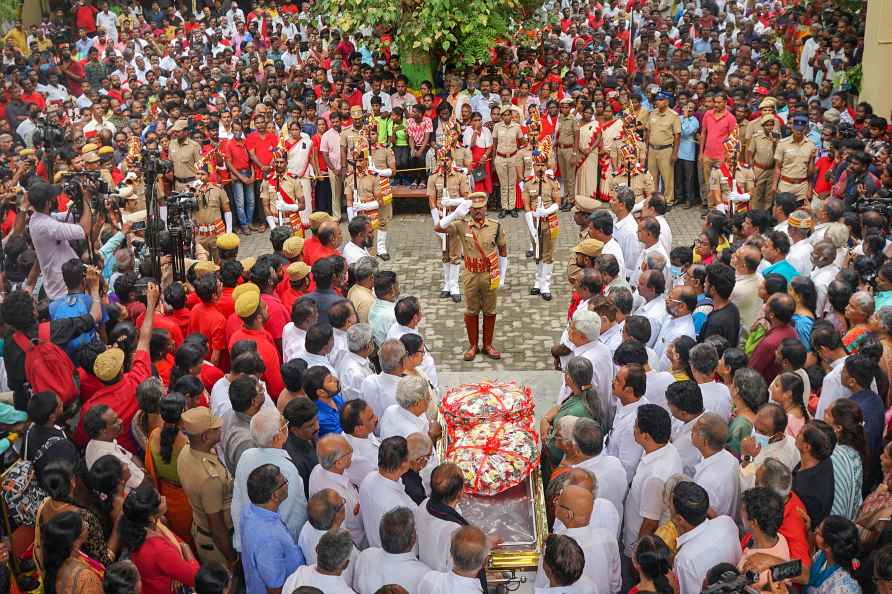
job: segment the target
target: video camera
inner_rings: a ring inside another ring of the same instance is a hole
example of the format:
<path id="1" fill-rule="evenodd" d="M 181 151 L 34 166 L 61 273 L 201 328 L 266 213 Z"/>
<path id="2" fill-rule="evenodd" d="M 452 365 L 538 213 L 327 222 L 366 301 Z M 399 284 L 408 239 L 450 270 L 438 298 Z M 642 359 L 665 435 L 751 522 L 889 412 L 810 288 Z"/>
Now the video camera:
<path id="1" fill-rule="evenodd" d="M 102 177 L 100 171 L 75 171 L 62 173 L 62 189 L 69 198 L 75 212 L 83 212 L 84 189 L 85 185 L 90 189 L 91 197 L 90 208 L 95 213 L 104 213 L 110 210 L 120 210 L 125 204 L 125 198 L 118 193 L 113 193 L 112 189 Z"/>
<path id="2" fill-rule="evenodd" d="M 870 211 L 876 211 L 887 219 L 892 216 L 892 190 L 885 188 L 880 188 L 874 196 L 870 197 L 861 197 L 853 204 L 852 208 L 859 214 Z"/>
<path id="3" fill-rule="evenodd" d="M 66 144 L 67 140 L 65 130 L 57 123 L 49 121 L 45 116 L 37 118 L 36 122 L 36 129 L 32 139 L 34 147 L 54 147 L 58 149 Z"/>
<path id="4" fill-rule="evenodd" d="M 144 179 L 153 179 L 156 174 L 164 174 L 173 170 L 173 163 L 169 160 L 162 159 L 160 155 L 160 151 L 142 148 L 141 158 L 143 166 L 143 173 Z"/>
<path id="5" fill-rule="evenodd" d="M 730 569 L 721 574 L 717 582 L 702 590 L 701 594 L 758 594 L 758 590 L 752 587 L 759 579 L 759 572 L 749 571 L 742 573 Z M 797 559 L 775 565 L 768 568 L 771 580 L 776 583 L 791 579 L 800 575 L 802 571 L 801 560 Z"/>

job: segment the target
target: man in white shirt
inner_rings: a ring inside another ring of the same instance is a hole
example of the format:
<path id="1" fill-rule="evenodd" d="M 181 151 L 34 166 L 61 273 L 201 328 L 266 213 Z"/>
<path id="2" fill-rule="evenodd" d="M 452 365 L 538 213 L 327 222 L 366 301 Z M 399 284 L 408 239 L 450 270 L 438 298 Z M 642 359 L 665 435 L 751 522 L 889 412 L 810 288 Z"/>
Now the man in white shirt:
<path id="1" fill-rule="evenodd" d="M 369 473 L 359 486 L 361 514 L 366 535 L 370 546 L 380 547 L 379 523 L 383 514 L 396 507 L 403 506 L 414 511 L 417 506 L 406 493 L 400 480 L 403 474 L 408 471 L 411 465 L 406 438 L 395 436 L 383 440 L 380 445 L 377 471 Z"/>
<path id="2" fill-rule="evenodd" d="M 698 420 L 692 433 L 693 444 L 701 454 L 702 460 L 696 465 L 693 480 L 708 492 L 710 506 L 717 515 L 727 515 L 734 519 L 738 516 L 739 494 L 739 464 L 735 456 L 725 449 L 728 433 L 728 426 L 719 416 L 712 413 L 704 413 Z"/>
<path id="3" fill-rule="evenodd" d="M 635 439 L 642 446 L 644 453 L 638 465 L 625 502 L 623 535 L 624 555 L 631 558 L 634 554 L 635 544 L 642 535 L 654 533 L 661 520 L 668 515 L 663 502 L 663 490 L 665 481 L 670 477 L 682 471 L 681 460 L 675 447 L 669 442 L 671 433 L 671 423 L 669 414 L 662 408 L 653 404 L 644 404 L 638 408 L 635 430 Z"/>
<path id="4" fill-rule="evenodd" d="M 375 95 L 381 99 L 381 111 L 388 114 L 392 109 L 391 96 L 387 93 L 382 91 L 382 79 L 381 75 L 373 75 L 371 82 L 371 90 L 363 94 L 362 99 L 362 107 L 364 112 L 371 112 L 371 100 Z"/>
<path id="5" fill-rule="evenodd" d="M 623 315 L 614 302 L 614 297 L 624 289 L 615 287 L 608 292 L 608 301 L 598 300 L 597 305 L 594 310 L 601 318 L 601 330 L 598 341 L 602 344 L 612 353 L 622 344 Z M 579 307 L 585 308 L 581 303 Z"/>
<path id="6" fill-rule="evenodd" d="M 647 344 L 648 347 L 653 348 L 667 316 L 666 302 L 665 298 L 666 278 L 663 272 L 649 268 L 653 264 L 660 264 L 661 254 L 656 254 L 644 261 L 648 269 L 642 273 L 638 280 L 637 288 L 639 297 L 645 301 L 634 311 L 636 315 L 645 316 L 651 323 L 651 337 Z"/>
<path id="7" fill-rule="evenodd" d="M 607 454 L 619 459 L 625 471 L 627 483 L 631 482 L 640 459 L 644 452 L 642 446 L 636 436 L 636 425 L 638 409 L 649 403 L 644 396 L 646 385 L 646 378 L 643 368 L 639 365 L 622 365 L 612 383 L 611 393 L 616 399 L 618 404 L 613 422 L 612 428 L 607 438 Z"/>
<path id="8" fill-rule="evenodd" d="M 581 486 L 571 485 L 564 488 L 555 505 L 555 519 L 561 523 L 560 529 L 556 528 L 555 533 L 569 536 L 577 542 L 584 552 L 585 564 L 583 574 L 596 585 L 596 591 L 611 594 L 619 593 L 622 584 L 620 558 L 616 532 L 592 526 L 590 522 L 594 502 L 592 494 Z M 548 586 L 549 582 L 541 562 L 536 577 L 536 588 Z"/>
<path id="9" fill-rule="evenodd" d="M 374 434 L 378 420 L 371 407 L 362 399 L 348 401 L 341 412 L 341 423 L 344 437 L 352 449 L 351 463 L 346 470 L 345 474 L 354 486 L 358 487 L 368 474 L 377 470 L 380 441 Z"/>
<path id="10" fill-rule="evenodd" d="M 616 218 L 616 222 L 614 225 L 613 236 L 620 246 L 622 251 L 626 277 L 630 277 L 634 271 L 633 267 L 638 260 L 638 254 L 641 248 L 637 235 L 637 229 L 638 225 L 631 212 L 635 202 L 634 192 L 626 186 L 619 186 L 610 200 L 610 207 Z"/>
<path id="11" fill-rule="evenodd" d="M 448 571 L 451 567 L 450 558 L 442 553 L 448 548 L 452 535 L 467 522 L 457 510 L 464 493 L 464 477 L 460 468 L 453 463 L 445 463 L 436 467 L 431 475 L 430 486 L 430 497 L 415 509 L 415 514 L 419 559 L 433 570 L 440 571 Z"/>
<path id="12" fill-rule="evenodd" d="M 379 350 L 379 361 L 382 369 L 380 374 L 371 375 L 363 380 L 361 387 L 361 393 L 366 401 L 372 408 L 376 417 L 380 417 L 389 406 L 396 403 L 395 397 L 397 384 L 403 372 L 404 360 L 406 356 L 406 350 L 399 340 L 389 339 L 382 344 Z"/>
<path id="13" fill-rule="evenodd" d="M 699 385 L 702 396 L 704 410 L 718 414 L 726 423 L 730 421 L 732 409 L 732 404 L 730 392 L 724 384 L 715 381 L 716 369 L 718 365 L 718 355 L 716 349 L 710 344 L 701 343 L 693 347 L 688 355 L 694 381 Z"/>
<path id="14" fill-rule="evenodd" d="M 431 568 L 419 561 L 414 551 L 416 542 L 415 518 L 410 508 L 398 507 L 382 515 L 380 527 L 381 537 L 381 548 L 369 547 L 361 553 L 355 567 L 353 585 L 358 594 L 373 594 L 382 586 L 388 584 L 400 584 L 410 593 L 416 592 L 420 581 Z"/>
<path id="15" fill-rule="evenodd" d="M 769 402 L 760 407 L 753 422 L 753 435 L 741 439 L 740 493 L 755 486 L 758 472 L 768 458 L 772 458 L 778 461 L 791 470 L 800 462 L 800 453 L 793 437 L 785 433 L 787 422 L 787 415 L 782 406 L 773 402 Z"/>
<path id="16" fill-rule="evenodd" d="M 591 594 L 599 592 L 596 586 L 584 572 L 586 564 L 584 551 L 572 537 L 562 534 L 549 534 L 546 540 L 544 553 L 541 566 L 547 585 L 536 589 L 536 594 Z"/>
<path id="17" fill-rule="evenodd" d="M 118 31 L 117 29 L 118 19 L 117 15 L 109 10 L 108 1 L 99 2 L 100 11 L 97 13 L 95 18 L 97 30 L 101 30 L 105 31 L 112 45 L 116 44 L 118 39 Z"/>
<path id="18" fill-rule="evenodd" d="M 683 473 L 689 477 L 693 477 L 696 465 L 700 462 L 702 458 L 700 453 L 693 443 L 693 429 L 700 418 L 704 413 L 703 398 L 699 387 L 695 382 L 688 380 L 672 383 L 666 390 L 667 405 L 672 418 L 673 427 L 671 440 L 677 451 L 682 462 Z"/>
<path id="19" fill-rule="evenodd" d="M 628 489 L 628 481 L 624 466 L 619 459 L 603 451 L 604 435 L 601 425 L 589 418 L 581 418 L 576 421 L 573 429 L 572 440 L 567 446 L 572 449 L 572 454 L 567 453 L 566 464 L 589 471 L 593 474 L 597 482 L 599 495 L 613 503 L 621 523 L 623 510 L 623 505 Z"/>
<path id="20" fill-rule="evenodd" d="M 813 269 L 811 275 L 817 293 L 816 314 L 820 319 L 828 310 L 827 293 L 830 282 L 835 280 L 840 269 L 836 262 L 836 249 L 833 243 L 829 241 L 819 241 L 814 247 L 812 254 Z"/>
<path id="21" fill-rule="evenodd" d="M 637 286 L 640 277 L 645 264 L 645 260 L 650 259 L 647 269 L 657 269 L 650 266 L 655 260 L 649 256 L 656 254 L 661 255 L 663 264 L 659 271 L 663 273 L 666 281 L 665 286 L 671 286 L 671 274 L 669 268 L 669 256 L 660 240 L 661 229 L 658 221 L 654 218 L 642 218 L 638 223 L 637 238 L 642 245 L 629 280 L 631 285 Z"/>
<path id="22" fill-rule="evenodd" d="M 475 526 L 468 525 L 461 527 L 453 534 L 448 548 L 452 567 L 451 571 L 443 571 L 431 570 L 421 580 L 417 589 L 417 594 L 483 594 L 483 587 L 479 575 L 490 552 L 489 540 L 483 532 Z M 445 555 L 446 548 L 439 550 L 440 555 Z"/>
<path id="23" fill-rule="evenodd" d="M 654 217 L 660 226 L 659 240 L 667 257 L 672 248 L 672 233 L 671 228 L 665 216 L 667 209 L 665 198 L 660 192 L 653 192 L 650 197 L 645 200 L 641 213 L 642 217 Z"/>
<path id="24" fill-rule="evenodd" d="M 692 314 L 697 304 L 697 293 L 691 286 L 683 285 L 672 288 L 666 301 L 666 308 L 668 315 L 661 327 L 653 348 L 658 359 L 658 363 L 660 371 L 667 371 L 671 369 L 671 365 L 666 354 L 667 348 L 673 341 L 682 336 L 696 337 Z"/>
<path id="25" fill-rule="evenodd" d="M 609 211 L 601 208 L 590 215 L 590 219 L 589 236 L 600 241 L 604 244 L 601 250 L 601 255 L 609 254 L 614 256 L 619 267 L 620 273 L 618 277 L 625 280 L 627 274 L 625 261 L 622 247 L 614 236 L 615 230 L 614 220 Z"/>
<path id="26" fill-rule="evenodd" d="M 325 533 L 343 528 L 347 503 L 334 489 L 324 489 L 311 496 L 308 502 L 308 519 L 301 529 L 298 538 L 298 546 L 308 566 L 317 563 L 317 546 L 321 538 Z M 345 583 L 352 584 L 356 560 L 360 554 L 354 542 L 348 564 L 341 575 Z"/>
<path id="27" fill-rule="evenodd" d="M 342 247 L 342 255 L 346 259 L 348 266 L 354 265 L 357 261 L 364 257 L 370 256 L 368 250 L 373 244 L 373 233 L 369 219 L 363 215 L 357 215 L 351 219 L 348 225 L 348 232 L 350 236 L 350 240 Z"/>
<path id="28" fill-rule="evenodd" d="M 672 518 L 679 532 L 678 543 L 679 549 L 675 559 L 674 568 L 680 587 L 680 594 L 696 594 L 701 592 L 704 579 L 711 568 L 720 563 L 729 563 L 735 567 L 741 558 L 741 549 L 737 526 L 729 516 L 719 516 L 713 519 L 706 519 L 710 504 L 709 497 L 705 489 L 694 482 L 680 482 L 673 491 L 673 502 L 674 514 Z"/>
<path id="29" fill-rule="evenodd" d="M 392 404 L 386 409 L 379 422 L 379 432 L 382 440 L 395 435 L 408 438 L 412 433 L 419 433 L 428 434 L 433 440 L 439 437 L 441 433 L 438 422 L 429 420 L 427 414 L 431 400 L 431 390 L 426 380 L 419 376 L 406 376 L 399 379 L 395 394 L 396 404 Z"/>
<path id="30" fill-rule="evenodd" d="M 303 565 L 287 578 L 281 592 L 293 592 L 301 586 L 312 586 L 327 594 L 357 594 L 345 582 L 342 575 L 349 563 L 353 549 L 350 533 L 343 529 L 335 529 L 322 535 L 316 548 L 317 554 L 316 565 Z"/>
<path id="31" fill-rule="evenodd" d="M 245 15 L 241 8 L 239 8 L 237 1 L 233 0 L 230 9 L 226 11 L 225 15 L 227 27 L 231 30 L 235 29 L 236 22 L 245 22 Z"/>
<path id="32" fill-rule="evenodd" d="M 83 428 L 90 438 L 85 451 L 85 460 L 88 471 L 98 459 L 106 455 L 112 455 L 128 468 L 130 476 L 126 484 L 126 493 L 138 488 L 144 481 L 145 475 L 142 464 L 129 452 L 117 444 L 116 437 L 121 434 L 122 424 L 120 419 L 112 408 L 104 404 L 99 404 L 89 409 L 83 420 Z"/>
<path id="33" fill-rule="evenodd" d="M 814 222 L 810 215 L 804 211 L 796 210 L 788 217 L 788 234 L 791 240 L 791 246 L 786 258 L 799 274 L 805 276 L 810 276 L 813 268 L 811 257 L 813 249 L 813 243 L 810 238 L 811 231 L 814 226 Z"/>
<path id="34" fill-rule="evenodd" d="M 347 401 L 362 398 L 361 386 L 364 379 L 376 373 L 369 357 L 374 352 L 371 325 L 359 323 L 352 326 L 347 331 L 347 346 L 348 350 L 341 358 L 336 368 L 340 384 L 342 397 Z"/>
<path id="35" fill-rule="evenodd" d="M 258 377 L 262 374 L 263 364 L 262 359 L 256 351 L 246 352 L 233 349 L 233 353 L 239 353 L 232 358 L 230 373 L 219 379 L 212 387 L 210 398 L 210 407 L 213 414 L 225 420 L 233 410 L 232 404 L 229 395 L 229 387 L 239 376 L 248 375 Z M 258 390 L 262 390 L 263 396 L 263 407 L 276 407 L 275 402 L 270 398 L 264 382 L 258 380 Z"/>
<path id="36" fill-rule="evenodd" d="M 355 308 L 349 299 L 343 299 L 331 305 L 329 309 L 329 320 L 332 327 L 333 339 L 331 351 L 326 355 L 331 364 L 335 369 L 335 373 L 343 358 L 350 352 L 348 343 L 347 332 L 350 328 L 358 322 Z"/>
<path id="37" fill-rule="evenodd" d="M 65 102 L 70 98 L 70 94 L 66 86 L 60 83 L 59 74 L 49 73 L 47 84 L 37 84 L 35 88 L 39 93 L 43 94 L 46 98 L 47 103 L 60 102 Z"/>
<path id="38" fill-rule="evenodd" d="M 284 326 L 282 333 L 283 362 L 287 362 L 300 357 L 305 353 L 305 341 L 307 330 L 316 324 L 318 319 L 318 311 L 316 303 L 312 298 L 302 297 L 292 305 L 290 322 Z"/>
<path id="39" fill-rule="evenodd" d="M 337 372 L 329 357 L 334 348 L 334 329 L 327 323 L 318 322 L 308 328 L 304 340 L 304 350 L 298 357 L 307 363 L 307 367 L 320 366 L 326 367 L 337 378 Z"/>
<path id="40" fill-rule="evenodd" d="M 574 313 L 567 336 L 574 346 L 572 355 L 588 359 L 592 365 L 593 373 L 591 382 L 592 388 L 601 400 L 601 409 L 608 419 L 612 418 L 615 404 L 610 397 L 610 387 L 614 377 L 614 369 L 611 352 L 599 341 L 601 325 L 601 318 L 597 313 L 586 309 L 577 309 Z M 559 395 L 559 402 L 563 402 L 571 393 L 570 388 L 564 383 L 561 388 Z"/>
<path id="41" fill-rule="evenodd" d="M 413 296 L 406 296 L 397 300 L 393 310 L 397 322 L 388 330 L 387 339 L 398 340 L 403 334 L 413 334 L 420 335 L 417 329 L 423 317 L 419 300 Z M 425 350 L 420 367 L 421 371 L 427 375 L 435 390 L 438 389 L 438 377 L 435 363 L 429 351 Z"/>
<path id="42" fill-rule="evenodd" d="M 325 489 L 332 489 L 340 495 L 344 502 L 345 517 L 344 526 L 351 534 L 354 544 L 362 549 L 366 543 L 364 530 L 359 511 L 359 494 L 357 489 L 345 474 L 347 469 L 351 466 L 353 450 L 343 435 L 329 434 L 321 437 L 317 444 L 317 453 L 318 465 L 314 467 L 310 474 L 309 483 L 309 493 L 311 497 L 316 493 Z"/>
<path id="43" fill-rule="evenodd" d="M 845 363 L 846 353 L 841 341 L 839 334 L 832 326 L 818 326 L 812 333 L 812 343 L 813 351 L 818 357 L 825 369 L 830 368 L 823 380 L 820 396 L 814 418 L 824 419 L 824 413 L 829 406 L 838 399 L 850 397 L 852 392 L 842 384 L 842 371 Z"/>

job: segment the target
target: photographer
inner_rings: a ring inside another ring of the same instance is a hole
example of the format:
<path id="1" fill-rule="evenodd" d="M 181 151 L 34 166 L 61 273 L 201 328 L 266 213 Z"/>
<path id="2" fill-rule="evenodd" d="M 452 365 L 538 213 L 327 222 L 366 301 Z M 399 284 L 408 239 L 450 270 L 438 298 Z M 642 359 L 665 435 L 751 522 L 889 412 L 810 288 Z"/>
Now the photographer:
<path id="1" fill-rule="evenodd" d="M 81 208 L 82 213 L 78 224 L 57 221 L 50 214 L 56 203 L 56 198 L 62 191 L 62 186 L 40 182 L 32 185 L 28 191 L 28 200 L 33 209 L 28 226 L 37 256 L 38 266 L 44 277 L 44 290 L 50 300 L 62 297 L 68 292 L 62 276 L 62 264 L 78 256 L 68 242 L 87 239 L 92 225 L 92 212 L 89 205 L 92 189 L 88 186 L 83 186 L 84 198 Z"/>

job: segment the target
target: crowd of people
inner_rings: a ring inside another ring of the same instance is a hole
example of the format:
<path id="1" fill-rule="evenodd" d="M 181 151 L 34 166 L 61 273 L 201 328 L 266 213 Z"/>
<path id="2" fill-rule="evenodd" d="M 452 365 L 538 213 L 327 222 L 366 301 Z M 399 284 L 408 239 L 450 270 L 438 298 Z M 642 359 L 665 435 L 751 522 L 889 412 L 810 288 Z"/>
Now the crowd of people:
<path id="1" fill-rule="evenodd" d="M 889 125 L 852 87 L 863 49 L 865 11 L 843 11 L 832 1 L 637 0 L 548 3 L 556 24 L 500 41 L 487 64 L 459 68 L 447 58 L 429 81 L 405 77 L 393 33 L 371 24 L 357 31 L 340 31 L 311 4 L 272 1 L 51 2 L 51 13 L 36 27 L 11 22 L 3 32 L 0 131 L 2 315 L 0 450 L 8 467 L 2 475 L 4 587 L 17 592 L 40 578 L 45 594 L 226 594 L 442 594 L 499 592 L 506 577 L 487 565 L 500 537 L 461 514 L 467 476 L 437 453 L 444 433 L 435 412 L 443 387 L 420 327 L 424 287 L 409 286 L 388 240 L 395 194 L 426 195 L 443 262 L 440 298 L 462 303 L 469 346 L 463 359 L 498 358 L 496 318 L 511 259 L 535 259 L 530 296 L 572 295 L 568 309 L 552 307 L 567 329 L 548 347 L 562 384 L 540 413 L 541 471 L 548 524 L 533 585 L 538 594 L 696 593 L 746 582 L 763 591 L 817 594 L 892 593 L 892 447 L 886 434 L 892 415 L 892 286 Z M 693 246 L 677 245 L 666 212 L 700 207 L 704 221 Z M 269 234 L 262 254 L 240 254 L 242 237 Z M 521 247 L 509 245 L 504 219 L 523 216 Z M 560 232 L 575 238 L 569 261 L 556 248 Z"/>

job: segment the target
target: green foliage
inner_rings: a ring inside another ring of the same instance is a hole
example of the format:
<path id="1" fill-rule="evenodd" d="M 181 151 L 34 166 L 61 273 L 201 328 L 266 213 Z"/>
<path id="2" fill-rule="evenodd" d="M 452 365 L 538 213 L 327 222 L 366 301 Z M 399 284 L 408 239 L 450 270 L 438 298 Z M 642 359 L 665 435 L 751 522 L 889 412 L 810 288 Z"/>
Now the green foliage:
<path id="1" fill-rule="evenodd" d="M 343 31 L 352 33 L 365 26 L 372 26 L 377 30 L 372 45 L 380 43 L 380 32 L 395 31 L 395 40 L 402 53 L 427 54 L 435 64 L 444 56 L 449 63 L 469 65 L 487 61 L 490 48 L 508 32 L 512 22 L 532 14 L 543 0 L 322 0 L 316 4 L 317 11 L 330 17 L 332 24 Z"/>

